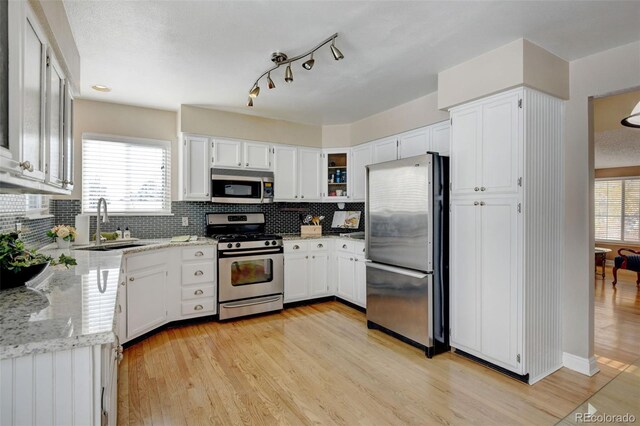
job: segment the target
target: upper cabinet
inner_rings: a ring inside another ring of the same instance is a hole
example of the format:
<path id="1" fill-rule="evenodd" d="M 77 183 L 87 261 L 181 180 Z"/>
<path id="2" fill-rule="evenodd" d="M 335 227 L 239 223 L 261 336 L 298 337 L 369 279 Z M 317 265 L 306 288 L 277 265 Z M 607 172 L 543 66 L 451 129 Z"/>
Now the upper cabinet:
<path id="1" fill-rule="evenodd" d="M 253 169 L 270 170 L 271 168 L 271 146 L 263 143 L 245 142 L 243 151 L 244 155 L 244 167 Z"/>
<path id="2" fill-rule="evenodd" d="M 286 146 L 276 145 L 273 149 L 274 156 L 273 160 L 274 170 L 274 201 L 296 201 L 298 197 L 298 163 L 297 159 L 298 152 L 298 148 L 291 146 Z"/>
<path id="3" fill-rule="evenodd" d="M 431 150 L 431 130 L 429 127 L 425 127 L 401 134 L 398 138 L 398 156 L 400 159 L 424 154 Z"/>
<path id="4" fill-rule="evenodd" d="M 212 158 L 213 166 L 224 168 L 243 168 L 261 170 L 271 170 L 271 146 L 267 144 L 255 142 L 234 140 L 215 138 L 214 140 Z"/>
<path id="5" fill-rule="evenodd" d="M 299 182 L 298 187 L 301 201 L 319 201 L 321 198 L 321 186 L 320 182 L 321 170 L 321 160 L 322 152 L 320 149 L 306 148 L 298 148 L 299 168 Z"/>
<path id="6" fill-rule="evenodd" d="M 437 152 L 441 155 L 446 156 L 450 155 L 450 121 L 445 121 L 431 126 L 431 146 L 430 151 Z"/>
<path id="7" fill-rule="evenodd" d="M 214 166 L 228 168 L 240 168 L 243 166 L 242 147 L 243 142 L 233 140 L 215 139 L 213 144 L 212 161 Z"/>
<path id="8" fill-rule="evenodd" d="M 451 110 L 452 129 L 451 134 L 451 176 L 452 194 L 493 193 L 499 194 L 518 193 L 518 168 L 523 135 L 522 128 L 522 93 L 512 91 Z"/>
<path id="9" fill-rule="evenodd" d="M 198 136 L 184 135 L 182 146 L 183 150 L 182 191 L 182 200 L 205 201 L 210 200 L 210 188 L 211 184 L 209 152 L 209 146 L 214 144 L 206 137 Z"/>
<path id="10" fill-rule="evenodd" d="M 373 146 L 370 144 L 365 144 L 352 148 L 352 164 L 351 181 L 353 201 L 365 201 L 366 189 L 366 166 L 373 163 Z"/>
<path id="11" fill-rule="evenodd" d="M 398 159 L 398 140 L 396 136 L 387 138 L 372 142 L 373 148 L 373 155 L 374 163 L 379 163 Z"/>
<path id="12" fill-rule="evenodd" d="M 325 149 L 323 152 L 323 165 L 324 183 L 322 193 L 325 200 L 338 202 L 343 201 L 348 201 L 351 199 L 350 174 L 350 149 Z"/>
<path id="13" fill-rule="evenodd" d="M 71 113 L 73 101 L 70 88 L 64 73 L 64 63 L 57 59 L 39 21 L 28 2 L 8 2 L 9 66 L 8 104 L 9 130 L 8 148 L 0 146 L 0 181 L 5 189 L 20 192 L 45 193 L 69 193 L 73 184 L 73 142 Z"/>

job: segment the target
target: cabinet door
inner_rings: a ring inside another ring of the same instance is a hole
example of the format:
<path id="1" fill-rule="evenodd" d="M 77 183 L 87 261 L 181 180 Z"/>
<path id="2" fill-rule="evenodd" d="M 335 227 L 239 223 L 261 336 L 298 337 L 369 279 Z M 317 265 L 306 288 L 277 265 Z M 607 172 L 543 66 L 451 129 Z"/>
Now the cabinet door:
<path id="1" fill-rule="evenodd" d="M 238 168 L 242 167 L 242 142 L 222 139 L 215 139 L 214 144 L 213 161 L 213 165 L 219 167 Z"/>
<path id="2" fill-rule="evenodd" d="M 166 277 L 167 273 L 165 269 L 154 269 L 139 272 L 128 275 L 126 284 L 127 288 L 127 339 L 131 338 L 151 330 L 164 323 L 167 316 L 165 293 Z"/>
<path id="3" fill-rule="evenodd" d="M 325 295 L 329 293 L 328 286 L 328 279 L 329 257 L 328 252 L 310 253 L 309 272 L 309 296 L 314 297 Z"/>
<path id="4" fill-rule="evenodd" d="M 425 154 L 431 150 L 431 130 L 429 127 L 418 129 L 405 133 L 399 136 L 398 144 L 399 158 L 405 158 Z"/>
<path id="5" fill-rule="evenodd" d="M 45 167 L 46 175 L 46 181 L 50 184 L 59 187 L 63 186 L 64 170 L 63 158 L 64 146 L 63 124 L 64 112 L 64 100 L 65 78 L 59 65 L 49 48 L 48 57 L 47 76 L 48 86 L 47 84 L 46 120 L 47 150 L 47 163 Z"/>
<path id="6" fill-rule="evenodd" d="M 184 182 L 183 195 L 183 199 L 188 200 L 210 201 L 210 191 L 211 179 L 210 175 L 209 148 L 210 143 L 208 138 L 204 137 L 190 136 L 185 136 L 183 145 L 184 153 L 184 165 L 183 176 Z"/>
<path id="7" fill-rule="evenodd" d="M 316 201 L 321 199 L 321 150 L 316 149 L 298 148 L 299 164 L 299 194 L 301 200 L 308 201 Z"/>
<path id="8" fill-rule="evenodd" d="M 520 346 L 519 339 L 520 322 L 519 318 L 521 281 L 518 273 L 519 255 L 518 223 L 517 200 L 514 196 L 500 199 L 485 199 L 481 208 L 481 243 L 479 252 L 481 268 L 481 337 L 481 352 L 489 357 L 491 361 L 514 371 L 520 368 L 517 358 Z"/>
<path id="9" fill-rule="evenodd" d="M 274 146 L 274 197 L 275 201 L 297 200 L 298 161 L 297 163 L 297 148 L 288 146 Z"/>
<path id="10" fill-rule="evenodd" d="M 398 157 L 398 152 L 397 147 L 398 143 L 396 138 L 395 137 L 391 138 L 385 139 L 373 142 L 373 157 L 374 163 L 379 163 L 387 161 L 396 160 Z"/>
<path id="11" fill-rule="evenodd" d="M 521 127 L 522 109 L 518 107 L 518 103 L 522 96 L 519 92 L 494 97 L 491 101 L 483 105 L 482 116 L 482 133 L 481 170 L 480 186 L 482 190 L 488 193 L 517 193 L 517 183 L 519 166 L 519 152 L 521 148 Z"/>
<path id="12" fill-rule="evenodd" d="M 450 124 L 448 120 L 447 121 L 440 123 L 431 126 L 431 151 L 437 152 L 441 155 L 445 156 L 449 156 L 450 152 Z"/>
<path id="13" fill-rule="evenodd" d="M 480 351 L 480 313 L 481 281 L 479 263 L 479 245 L 480 207 L 475 201 L 454 199 L 451 204 L 450 241 L 450 307 L 451 345 L 457 348 Z"/>
<path id="14" fill-rule="evenodd" d="M 25 4 L 26 14 L 25 22 L 23 22 L 23 53 L 21 74 L 22 78 L 22 86 L 21 95 L 22 105 L 19 112 L 22 116 L 21 137 L 21 144 L 14 144 L 11 148 L 14 157 L 21 163 L 24 176 L 39 180 L 44 180 L 45 176 L 44 170 L 45 166 L 45 101 L 46 79 L 46 40 L 43 32 L 40 28 L 34 15 L 29 6 Z"/>
<path id="15" fill-rule="evenodd" d="M 481 184 L 479 174 L 479 165 L 481 161 L 479 155 L 481 151 L 482 119 L 482 111 L 481 106 L 475 106 L 452 112 L 451 137 L 451 173 L 452 195 L 473 193 L 479 191 Z"/>
<path id="16" fill-rule="evenodd" d="M 63 162 L 64 174 L 63 183 L 66 189 L 72 190 L 74 185 L 74 150 L 73 117 L 74 100 L 71 94 L 71 89 L 68 83 L 65 87 L 64 105 L 63 146 Z"/>
<path id="17" fill-rule="evenodd" d="M 284 301 L 287 302 L 306 299 L 308 296 L 308 255 L 304 253 L 302 254 L 291 254 L 285 256 L 284 267 Z"/>
<path id="18" fill-rule="evenodd" d="M 352 163 L 350 180 L 351 184 L 353 201 L 364 201 L 366 194 L 366 170 L 365 166 L 369 165 L 373 163 L 373 147 L 370 143 L 365 145 L 359 146 L 352 149 Z"/>
<path id="19" fill-rule="evenodd" d="M 354 265 L 353 254 L 339 253 L 336 258 L 337 290 L 338 296 L 350 301 L 355 301 Z"/>
<path id="20" fill-rule="evenodd" d="M 250 142 L 244 142 L 244 167 L 254 169 L 267 170 L 271 170 L 271 146 L 266 144 Z"/>
<path id="21" fill-rule="evenodd" d="M 351 192 L 351 184 L 352 180 L 351 175 L 350 157 L 351 150 L 333 149 L 326 149 L 323 154 L 323 174 L 322 195 L 327 201 L 342 202 L 350 201 L 352 197 Z"/>
<path id="22" fill-rule="evenodd" d="M 355 264 L 354 267 L 354 271 L 355 303 L 359 305 L 364 308 L 366 308 L 366 267 L 365 258 L 361 256 L 355 256 L 354 259 Z"/>

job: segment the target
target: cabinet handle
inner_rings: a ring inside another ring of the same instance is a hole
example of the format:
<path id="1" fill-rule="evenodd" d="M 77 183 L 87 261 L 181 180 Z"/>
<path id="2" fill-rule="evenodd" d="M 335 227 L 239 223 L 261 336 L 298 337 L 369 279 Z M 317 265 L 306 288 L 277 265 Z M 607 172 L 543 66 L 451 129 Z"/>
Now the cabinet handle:
<path id="1" fill-rule="evenodd" d="M 478 206 L 479 204 L 479 202 L 478 201 L 474 201 L 473 205 L 474 203 L 474 206 Z"/>
<path id="2" fill-rule="evenodd" d="M 123 280 L 120 284 L 121 286 L 125 286 L 126 282 L 124 281 Z"/>
<path id="3" fill-rule="evenodd" d="M 120 304 L 118 306 L 118 312 L 121 313 L 122 313 L 122 308 Z"/>
<path id="4" fill-rule="evenodd" d="M 199 251 L 195 253 L 194 256 L 199 257 L 203 256 L 205 254 L 201 251 Z"/>
<path id="5" fill-rule="evenodd" d="M 293 248 L 294 250 L 298 250 L 300 247 L 298 245 L 294 245 Z"/>
<path id="6" fill-rule="evenodd" d="M 203 309 L 203 306 L 201 305 L 196 305 L 194 308 L 194 310 L 198 311 Z"/>
<path id="7" fill-rule="evenodd" d="M 317 248 L 323 248 L 323 244 L 319 244 L 318 243 Z"/>
<path id="8" fill-rule="evenodd" d="M 306 259 L 310 258 L 308 257 L 310 256 L 305 256 Z"/>
<path id="9" fill-rule="evenodd" d="M 486 188 L 485 187 L 481 187 L 481 191 L 486 191 Z"/>
<path id="10" fill-rule="evenodd" d="M 304 198 L 304 195 L 301 195 L 301 198 Z"/>
<path id="11" fill-rule="evenodd" d="M 354 259 L 357 263 L 358 259 L 357 258 Z"/>
<path id="12" fill-rule="evenodd" d="M 241 162 L 240 162 L 236 165 L 241 166 Z"/>
<path id="13" fill-rule="evenodd" d="M 315 259 L 315 256 L 312 256 L 312 259 Z"/>
<path id="14" fill-rule="evenodd" d="M 294 198 L 298 198 L 297 194 L 296 196 L 295 194 Z"/>
<path id="15" fill-rule="evenodd" d="M 203 293 L 204 292 L 200 289 L 199 289 L 195 291 L 194 290 L 194 295 L 202 295 Z"/>
<path id="16" fill-rule="evenodd" d="M 480 204 L 480 206 L 484 206 L 485 204 L 485 202 L 481 201 Z"/>
<path id="17" fill-rule="evenodd" d="M 343 244 L 342 248 L 345 249 L 347 249 L 347 245 L 345 244 Z"/>
<path id="18" fill-rule="evenodd" d="M 203 271 L 199 270 L 198 270 L 194 272 L 194 276 L 199 276 L 203 275 Z"/>
<path id="19" fill-rule="evenodd" d="M 350 261 L 353 261 L 355 259 L 351 258 L 350 257 Z"/>
<path id="20" fill-rule="evenodd" d="M 129 280 L 129 281 L 133 282 L 134 281 L 134 277 L 130 277 Z"/>
<path id="21" fill-rule="evenodd" d="M 363 254 L 365 252 L 365 248 L 363 248 L 362 250 Z"/>
<path id="22" fill-rule="evenodd" d="M 24 170 L 28 170 L 26 171 L 33 172 L 34 170 L 34 168 L 32 164 L 28 161 L 24 161 L 18 164 Z"/>
<path id="23" fill-rule="evenodd" d="M 475 187 L 474 190 L 475 191 L 477 191 L 475 192 L 479 191 L 479 187 Z"/>
<path id="24" fill-rule="evenodd" d="M 246 167 L 250 166 L 249 165 L 249 163 L 246 163 Z"/>

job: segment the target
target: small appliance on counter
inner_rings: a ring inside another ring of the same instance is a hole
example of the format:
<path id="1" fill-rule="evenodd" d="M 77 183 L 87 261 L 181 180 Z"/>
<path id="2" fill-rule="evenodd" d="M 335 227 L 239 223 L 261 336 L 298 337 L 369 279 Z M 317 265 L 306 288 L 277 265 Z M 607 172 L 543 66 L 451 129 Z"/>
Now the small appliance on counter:
<path id="1" fill-rule="evenodd" d="M 335 211 L 334 214 L 332 224 L 332 228 L 353 229 L 358 229 L 359 227 L 361 215 L 361 211 Z"/>

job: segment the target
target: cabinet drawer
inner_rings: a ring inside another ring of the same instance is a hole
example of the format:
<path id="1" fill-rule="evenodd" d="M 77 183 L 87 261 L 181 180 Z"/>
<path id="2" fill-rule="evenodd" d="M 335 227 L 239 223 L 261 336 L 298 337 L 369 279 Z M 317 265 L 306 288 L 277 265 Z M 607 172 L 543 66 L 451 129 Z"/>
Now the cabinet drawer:
<path id="1" fill-rule="evenodd" d="M 215 246 L 196 246 L 198 247 L 186 248 L 182 250 L 182 260 L 190 260 L 215 259 Z"/>
<path id="2" fill-rule="evenodd" d="M 214 297 L 215 295 L 215 286 L 213 282 L 209 283 L 205 283 L 204 285 L 194 285 L 182 288 L 182 295 L 181 300 L 185 301 L 193 299 L 200 299 Z"/>
<path id="3" fill-rule="evenodd" d="M 291 241 L 285 241 L 284 244 L 284 251 L 287 253 L 291 253 L 302 252 L 307 251 L 309 245 L 309 241 L 293 240 Z"/>
<path id="4" fill-rule="evenodd" d="M 355 242 L 353 245 L 353 252 L 355 255 L 364 256 L 365 252 L 365 246 L 364 242 Z"/>
<path id="5" fill-rule="evenodd" d="M 126 262 L 126 269 L 128 274 L 136 271 L 150 268 L 160 266 L 164 267 L 168 261 L 167 252 L 166 250 L 153 250 L 146 253 L 131 255 L 127 255 Z"/>
<path id="6" fill-rule="evenodd" d="M 308 242 L 308 246 L 310 251 L 315 252 L 327 251 L 330 250 L 330 240 L 313 240 Z"/>
<path id="7" fill-rule="evenodd" d="M 182 265 L 182 285 L 210 282 L 215 282 L 214 271 L 214 267 L 213 260 L 205 263 L 198 263 L 188 264 Z"/>
<path id="8" fill-rule="evenodd" d="M 352 241 L 344 239 L 341 239 L 336 241 L 336 250 L 342 252 L 354 253 L 355 244 L 354 241 Z"/>
<path id="9" fill-rule="evenodd" d="M 182 302 L 181 307 L 181 313 L 184 317 L 186 315 L 207 314 L 211 315 L 215 313 L 215 299 L 213 297 L 209 298 Z"/>

